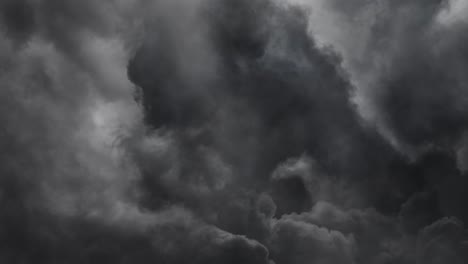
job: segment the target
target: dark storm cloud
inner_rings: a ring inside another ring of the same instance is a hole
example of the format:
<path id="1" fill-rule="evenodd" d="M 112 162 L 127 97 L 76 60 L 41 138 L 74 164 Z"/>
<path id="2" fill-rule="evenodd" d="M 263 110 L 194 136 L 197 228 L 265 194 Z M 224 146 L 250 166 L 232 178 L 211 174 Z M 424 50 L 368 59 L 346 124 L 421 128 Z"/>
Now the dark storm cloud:
<path id="1" fill-rule="evenodd" d="M 382 117 L 399 140 L 412 147 L 419 148 L 432 145 L 444 146 L 456 144 L 466 127 L 466 103 L 464 98 L 466 94 L 466 79 L 462 73 L 467 61 L 464 36 L 467 29 L 463 27 L 451 29 L 439 29 L 434 25 L 441 3 L 436 3 L 413 4 L 416 6 L 407 8 L 419 10 L 417 14 L 426 14 L 420 18 L 409 19 L 392 29 L 393 26 L 376 25 L 376 34 L 384 34 L 390 30 L 400 32 L 395 36 L 395 40 L 387 41 L 388 45 L 402 47 L 396 49 L 387 57 L 391 66 L 387 68 L 386 73 L 382 78 L 383 90 L 376 99 L 382 108 Z M 381 48 L 391 49 L 384 43 Z"/>
<path id="2" fill-rule="evenodd" d="M 444 218 L 425 228 L 421 233 L 418 243 L 418 250 L 417 252 L 419 260 L 424 263 L 444 263 L 448 262 L 453 263 L 465 263 L 468 261 L 467 248 L 467 231 L 464 227 L 462 222 L 454 218 Z"/>
<path id="3" fill-rule="evenodd" d="M 332 8 L 348 21 L 364 28 L 360 39 L 350 39 L 349 43 L 358 42 L 350 46 L 364 46 L 366 56 L 356 56 L 346 51 L 344 59 L 356 85 L 355 96 L 360 114 L 375 124 L 382 135 L 397 149 L 414 161 L 410 166 L 398 166 L 397 174 L 420 179 L 420 188 L 436 193 L 435 202 L 444 215 L 454 215 L 466 221 L 464 210 L 459 207 L 464 198 L 463 191 L 466 187 L 466 175 L 458 170 L 464 168 L 464 140 L 466 128 L 466 74 L 461 73 L 466 70 L 468 60 L 466 56 L 466 12 L 461 1 L 379 1 L 378 4 L 367 3 L 357 8 L 350 8 L 345 5 L 335 5 L 333 1 Z M 395 192 L 403 191 L 410 186 L 411 182 L 398 180 Z M 426 212 L 433 210 L 421 205 Z M 353 16 L 365 20 L 354 20 Z M 390 187 L 394 184 L 385 184 Z"/>
<path id="4" fill-rule="evenodd" d="M 35 27 L 35 17 L 34 10 L 31 6 L 31 1 L 12 1 L 1 1 L 1 11 L 2 29 L 7 31 L 5 32 L 17 41 L 22 42 L 28 39 L 30 35 L 34 31 Z"/>
<path id="5" fill-rule="evenodd" d="M 372 174 L 377 166 L 387 163 L 384 157 L 394 158 L 390 146 L 380 140 L 374 131 L 362 128 L 349 100 L 351 86 L 346 79 L 346 74 L 340 67 L 340 58 L 332 51 L 323 51 L 318 49 L 313 39 L 307 35 L 307 13 L 298 8 L 278 5 L 270 1 L 238 2 L 223 1 L 214 3 L 207 2 L 199 8 L 203 19 L 183 18 L 177 21 L 184 26 L 181 34 L 170 31 L 172 25 L 163 18 L 150 27 L 147 38 L 129 64 L 129 78 L 141 87 L 143 105 L 148 123 L 153 127 L 177 131 L 173 135 L 183 150 L 181 154 L 188 162 L 180 166 L 189 166 L 189 174 L 193 174 L 194 163 L 201 167 L 205 166 L 200 150 L 207 149 L 219 156 L 220 160 L 228 164 L 232 174 L 234 184 L 252 186 L 257 189 L 265 189 L 271 173 L 279 163 L 306 152 L 331 175 L 346 175 L 352 178 L 366 177 Z M 193 42 L 192 34 L 200 34 L 208 40 L 208 45 L 186 45 Z M 212 182 L 212 173 L 205 170 L 199 176 L 204 181 Z M 195 67 L 205 69 L 195 80 L 192 76 Z M 197 54 L 207 54 L 207 59 L 198 59 Z M 374 150 L 379 150 L 381 156 L 371 155 Z M 184 27 L 192 28 L 195 23 L 197 29 L 187 31 Z M 189 67 L 180 65 L 194 65 Z"/>
<path id="6" fill-rule="evenodd" d="M 450 71 L 443 68 L 446 63 L 431 63 L 431 54 L 425 50 L 432 47 L 425 34 L 432 34 L 432 22 L 445 6 L 443 2 L 383 2 L 382 20 L 371 24 L 368 47 L 370 56 L 377 56 L 380 60 L 361 62 L 363 69 L 370 68 L 375 75 L 376 91 L 368 92 L 347 82 L 348 75 L 341 69 L 339 56 L 329 49 L 319 48 L 307 32 L 307 13 L 298 8 L 261 1 L 251 3 L 223 1 L 215 4 L 205 3 L 199 8 L 205 19 L 178 22 L 190 28 L 195 23 L 204 30 L 197 31 L 210 41 L 208 46 L 180 46 L 180 42 L 191 40 L 190 36 L 174 34 L 165 21 L 149 27 L 151 33 L 129 65 L 129 77 L 140 87 L 147 121 L 153 128 L 173 131 L 183 168 L 170 176 L 176 178 L 179 186 L 208 184 L 209 188 L 199 195 L 169 186 L 150 168 L 143 178 L 153 183 L 147 192 L 150 201 L 176 202 L 194 208 L 206 219 L 235 233 L 247 234 L 261 241 L 271 249 L 272 258 L 279 263 L 292 259 L 294 253 L 303 256 L 299 245 L 284 250 L 281 237 L 291 236 L 291 240 L 298 240 L 302 224 L 281 223 L 281 236 L 257 219 L 258 215 L 254 208 L 255 192 L 268 191 L 274 204 L 276 216 L 310 210 L 317 201 L 323 199 L 347 206 L 375 206 L 379 211 L 392 214 L 386 226 L 375 231 L 376 236 L 356 231 L 372 227 L 366 225 L 349 227 L 356 240 L 356 251 L 348 250 L 335 254 L 335 249 L 320 248 L 325 263 L 358 259 L 366 263 L 395 261 L 407 264 L 414 260 L 414 240 L 420 230 L 443 215 L 465 216 L 459 206 L 463 198 L 455 183 L 465 186 L 451 155 L 442 150 L 414 162 L 397 153 L 434 146 L 443 147 L 456 143 L 463 127 L 458 105 L 444 104 L 458 98 L 441 88 L 453 83 Z M 387 139 L 388 143 L 367 127 L 363 127 L 350 102 L 350 94 L 358 94 L 374 104 L 380 133 Z M 196 79 L 184 77 L 193 70 L 179 65 L 204 65 L 204 61 L 193 62 L 193 56 L 181 56 L 193 53 L 208 54 L 207 70 Z M 288 158 L 309 154 L 318 169 L 294 169 L 294 162 Z M 213 173 L 206 158 L 206 148 L 227 168 L 223 173 Z M 359 8 L 335 3 L 343 14 L 359 13 Z M 315 248 L 315 239 L 313 235 L 305 244 L 307 249 Z M 222 209 L 212 203 L 213 197 L 227 205 Z M 263 235 L 251 231 L 248 226 L 264 230 Z M 417 197 L 417 193 L 431 193 L 432 198 Z M 221 175 L 223 185 L 216 185 L 216 175 Z M 438 34 L 459 34 L 445 33 L 447 29 L 439 29 Z M 453 46 L 463 43 L 453 38 Z M 406 75 L 416 77 L 402 82 Z M 406 101 L 410 109 L 399 106 Z M 220 213 L 209 216 L 213 208 Z M 342 189 L 350 194 L 337 195 Z M 223 215 L 237 215 L 230 220 Z M 426 78 L 426 67 L 432 74 Z M 254 191 L 232 191 L 240 188 Z M 316 227 L 306 227 L 313 233 Z M 284 161 L 287 165 L 277 168 Z"/>
<path id="7" fill-rule="evenodd" d="M 99 89 L 89 76 L 46 41 L 38 40 L 31 41 L 23 47 L 15 47 L 15 42 L 2 35 L 1 66 L 1 111 L 0 120 L 2 124 L 1 139 L 1 174 L 0 203 L 2 208 L 0 216 L 1 225 L 0 260 L 6 263 L 43 263 L 66 262 L 70 263 L 97 262 L 102 263 L 107 259 L 121 259 L 121 256 L 114 256 L 112 247 L 127 247 L 130 253 L 138 250 L 132 245 L 142 239 L 132 234 L 128 235 L 118 229 L 112 229 L 85 219 L 90 217 L 121 221 L 116 205 L 125 197 L 125 185 L 131 186 L 124 163 L 113 165 L 115 161 L 109 156 L 91 119 L 97 98 L 91 98 L 90 94 L 99 93 Z M 123 218 L 132 214 L 132 208 L 126 208 Z M 83 218 L 73 218 L 80 214 Z M 121 203 L 123 210 L 126 203 Z M 136 213 L 137 223 L 139 217 Z"/>
<path id="8" fill-rule="evenodd" d="M 345 236 L 339 232 L 335 231 L 331 231 L 320 227 L 302 222 L 293 221 L 286 219 L 280 219 L 275 224 L 273 229 L 274 235 L 272 245 L 272 257 L 279 263 L 290 263 L 299 264 L 312 262 L 317 263 L 353 263 L 353 238 Z"/>
<path id="9" fill-rule="evenodd" d="M 388 172 L 398 174 L 389 179 L 381 178 L 397 197 L 399 192 L 411 193 L 421 189 L 404 204 L 401 200 L 396 204 L 402 204 L 400 219 L 404 231 L 409 233 L 420 232 L 422 228 L 442 216 L 456 216 L 466 222 L 466 214 L 462 204 L 466 198 L 463 193 L 466 188 L 466 174 L 458 169 L 464 167 L 464 136 L 466 128 L 466 107 L 465 103 L 466 83 L 465 75 L 460 73 L 466 69 L 467 59 L 465 53 L 466 9 L 461 10 L 463 1 L 383 1 L 350 6 L 332 0 L 331 9 L 338 14 L 338 23 L 345 21 L 361 29 L 354 31 L 357 37 L 346 40 L 348 47 L 364 47 L 364 56 L 342 47 L 346 69 L 350 71 L 352 82 L 356 85 L 355 96 L 358 108 L 363 117 L 374 122 L 382 135 L 399 151 L 414 160 L 405 165 L 395 163 Z M 418 257 L 422 262 L 465 261 L 464 256 L 458 252 L 459 245 L 451 242 L 434 243 L 434 255 L 427 257 L 422 253 Z M 335 43 L 334 35 L 322 36 L 326 42 Z M 463 237 L 463 227 L 453 233 Z M 415 187 L 409 178 L 418 179 Z M 449 242 L 456 235 L 449 235 Z M 343 25 L 344 29 L 350 25 Z M 355 3 L 364 1 L 351 1 Z"/>
<path id="10" fill-rule="evenodd" d="M 338 235 L 342 239 L 346 237 L 347 243 L 340 246 L 341 250 L 346 250 L 340 253 L 332 253 L 332 256 L 339 258 L 346 258 L 346 260 L 334 260 L 334 262 L 328 262 L 324 260 L 318 261 L 320 263 L 336 263 L 358 261 L 361 263 L 379 263 L 380 259 L 385 257 L 385 254 L 391 255 L 388 258 L 395 258 L 397 254 L 389 244 L 395 242 L 400 244 L 398 230 L 394 220 L 391 218 L 386 217 L 371 209 L 361 210 L 344 210 L 329 203 L 325 202 L 319 202 L 308 212 L 284 216 L 280 219 L 301 223 L 301 225 L 327 230 L 332 234 Z M 287 247 L 286 243 L 283 247 Z"/>
<path id="11" fill-rule="evenodd" d="M 358 85 L 356 95 L 360 103 L 361 115 L 370 116 L 390 142 L 411 157 L 415 157 L 431 148 L 453 148 L 460 140 L 466 128 L 466 78 L 462 73 L 466 67 L 467 60 L 465 47 L 467 26 L 465 22 L 456 20 L 449 25 L 442 18 L 456 13 L 457 1 L 436 0 L 432 1 L 380 1 L 376 3 L 368 3 L 350 8 L 345 5 L 335 5 L 336 1 L 331 2 L 333 8 L 349 21 L 365 28 L 361 39 L 352 39 L 349 43 L 358 42 L 365 48 L 365 55 L 358 58 L 351 54 L 347 55 L 351 65 L 350 70 L 354 75 Z M 364 22 L 351 19 L 361 16 Z M 360 75 L 367 76 L 364 83 Z M 350 1 L 358 3 L 363 1 Z"/>
<path id="12" fill-rule="evenodd" d="M 468 219 L 463 203 L 468 182 L 464 169 L 466 61 L 465 37 L 466 23 L 447 11 L 452 1 L 314 1 L 298 4 L 292 1 L 248 0 L 75 1 L 0 0 L 0 122 L 2 126 L 0 141 L 0 263 L 276 263 L 465 263 L 468 238 L 464 224 Z M 314 16 L 320 11 L 326 12 L 323 21 Z M 326 25 L 337 18 L 335 26 Z"/>
<path id="13" fill-rule="evenodd" d="M 432 223 L 441 217 L 441 212 L 437 200 L 437 194 L 434 192 L 422 192 L 415 194 L 411 197 L 403 204 L 401 208 L 400 215 L 402 226 L 406 232 L 413 233 L 419 231 L 423 227 L 428 225 Z"/>
<path id="14" fill-rule="evenodd" d="M 2 19 L 3 23 L 2 28 L 4 28 L 7 34 L 17 41 L 21 40 L 26 41 L 33 37 L 34 33 L 39 31 L 45 34 L 52 39 L 57 41 L 56 44 L 61 45 L 71 45 L 71 39 L 75 37 L 79 31 L 90 31 L 102 33 L 108 32 L 111 25 L 108 18 L 114 14 L 107 13 L 105 8 L 115 8 L 117 1 L 110 1 L 106 3 L 101 3 L 90 1 L 82 1 L 78 2 L 72 1 L 57 1 L 53 0 L 49 1 L 19 0 L 20 1 L 5 0 L 1 2 L 2 10 Z"/>
<path id="15" fill-rule="evenodd" d="M 139 191 L 135 183 L 138 178 L 137 169 L 128 161 L 115 133 L 107 122 L 120 122 L 124 126 L 137 126 L 129 131 L 123 130 L 116 133 L 139 133 L 142 124 L 138 123 L 139 114 L 133 100 L 132 86 L 125 78 L 121 62 L 125 55 L 125 39 L 114 32 L 114 14 L 117 10 L 111 9 L 112 5 L 66 1 L 27 1 L 21 2 L 2 2 L 3 19 L 1 80 L 2 112 L 0 119 L 3 125 L 1 144 L 2 148 L 1 228 L 0 259 L 8 263 L 151 263 L 163 261 L 167 263 L 268 263 L 268 250 L 259 243 L 242 236 L 232 234 L 197 220 L 191 214 L 168 205 L 169 209 L 156 212 L 145 212 L 136 201 Z M 189 186 L 197 196 L 205 186 Z M 16 18 L 14 12 L 21 14 L 28 13 L 28 19 Z M 214 154 L 209 163 L 218 170 Z M 200 150 L 204 158 L 210 151 Z M 161 139 L 162 144 L 167 144 L 166 139 Z M 149 136 L 148 141 L 157 139 Z"/>

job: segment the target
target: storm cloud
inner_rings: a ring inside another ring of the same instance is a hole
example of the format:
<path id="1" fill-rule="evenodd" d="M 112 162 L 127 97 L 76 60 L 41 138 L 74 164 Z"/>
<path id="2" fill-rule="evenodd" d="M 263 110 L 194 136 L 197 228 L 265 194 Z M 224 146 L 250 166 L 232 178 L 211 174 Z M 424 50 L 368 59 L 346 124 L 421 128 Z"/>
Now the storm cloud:
<path id="1" fill-rule="evenodd" d="M 463 0 L 352 1 L 336 0 L 160 0 L 144 1 L 0 0 L 0 263 L 247 263 L 264 264 L 407 263 L 467 263 L 468 213 L 464 205 L 468 183 L 467 166 L 468 62 L 468 7 Z"/>

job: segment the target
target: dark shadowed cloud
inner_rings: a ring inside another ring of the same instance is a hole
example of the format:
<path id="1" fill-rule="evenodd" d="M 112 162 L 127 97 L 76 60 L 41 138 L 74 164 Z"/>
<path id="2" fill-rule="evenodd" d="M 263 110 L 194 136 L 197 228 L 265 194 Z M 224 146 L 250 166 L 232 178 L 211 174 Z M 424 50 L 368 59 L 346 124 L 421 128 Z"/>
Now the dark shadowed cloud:
<path id="1" fill-rule="evenodd" d="M 466 46 L 468 6 L 461 0 L 354 1 L 296 0 L 162 0 L 144 1 L 0 0 L 0 251 L 0 263 L 233 263 L 259 264 L 426 263 L 466 263 L 468 212 L 464 205 L 468 183 L 466 154 L 468 50 Z"/>

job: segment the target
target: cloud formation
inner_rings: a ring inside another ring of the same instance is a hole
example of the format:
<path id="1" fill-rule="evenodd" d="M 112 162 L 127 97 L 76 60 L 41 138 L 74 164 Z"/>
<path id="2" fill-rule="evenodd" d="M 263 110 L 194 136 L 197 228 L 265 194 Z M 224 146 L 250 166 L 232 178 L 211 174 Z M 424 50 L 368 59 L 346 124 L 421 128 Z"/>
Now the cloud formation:
<path id="1" fill-rule="evenodd" d="M 468 212 L 464 205 L 468 184 L 466 156 L 467 103 L 466 98 L 468 60 L 466 6 L 463 1 L 433 0 L 390 1 L 258 0 L 162 0 L 144 1 L 0 0 L 0 218 L 0 263 L 262 263 L 266 264 L 303 263 L 466 263 Z"/>

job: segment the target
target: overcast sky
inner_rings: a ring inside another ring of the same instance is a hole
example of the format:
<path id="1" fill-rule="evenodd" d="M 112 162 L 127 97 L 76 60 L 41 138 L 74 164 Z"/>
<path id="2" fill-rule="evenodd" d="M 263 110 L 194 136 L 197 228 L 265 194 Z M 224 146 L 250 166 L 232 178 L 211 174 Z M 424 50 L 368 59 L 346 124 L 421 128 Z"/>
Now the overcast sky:
<path id="1" fill-rule="evenodd" d="M 468 150 L 468 0 L 21 0 L 0 0 L 0 263 L 19 264 L 149 263 L 178 264 L 461 264 L 468 263 Z"/>

